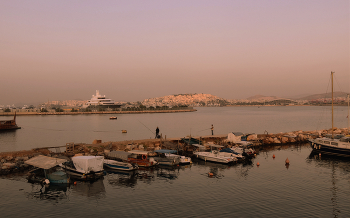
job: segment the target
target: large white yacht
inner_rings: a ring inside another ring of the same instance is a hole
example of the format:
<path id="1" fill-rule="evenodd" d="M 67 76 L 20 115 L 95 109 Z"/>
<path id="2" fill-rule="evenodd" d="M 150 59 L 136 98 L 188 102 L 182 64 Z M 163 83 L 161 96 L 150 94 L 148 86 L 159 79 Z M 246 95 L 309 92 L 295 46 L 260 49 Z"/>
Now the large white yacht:
<path id="1" fill-rule="evenodd" d="M 100 95 L 99 90 L 96 90 L 96 95 L 92 95 L 92 97 L 84 106 L 85 108 L 89 106 L 109 107 L 112 108 L 119 108 L 121 105 L 116 104 L 114 101 L 114 100 L 106 98 L 105 95 Z"/>

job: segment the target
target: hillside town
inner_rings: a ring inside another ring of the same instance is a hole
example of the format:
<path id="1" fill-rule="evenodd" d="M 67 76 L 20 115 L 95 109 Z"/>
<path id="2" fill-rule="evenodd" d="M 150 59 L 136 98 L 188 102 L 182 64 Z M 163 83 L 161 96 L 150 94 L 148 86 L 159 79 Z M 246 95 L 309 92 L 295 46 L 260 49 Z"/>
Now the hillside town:
<path id="1" fill-rule="evenodd" d="M 143 110 L 148 109 L 165 109 L 191 107 L 212 107 L 235 106 L 283 106 L 306 105 L 331 105 L 331 98 L 327 94 L 310 96 L 299 99 L 293 99 L 281 98 L 274 96 L 266 96 L 258 95 L 246 99 L 236 100 L 231 100 L 222 98 L 209 94 L 198 93 L 192 94 L 178 94 L 146 99 L 142 101 L 130 102 L 116 102 L 101 95 L 100 96 L 97 90 L 96 97 L 94 94 L 92 100 L 67 100 L 57 101 L 59 100 L 45 102 L 39 105 L 25 105 L 18 107 L 14 105 L 0 105 L 0 112 L 27 111 L 40 111 L 45 112 L 53 110 L 57 112 L 70 111 L 87 111 L 95 109 L 96 111 L 96 106 L 102 106 L 106 103 L 105 107 L 99 107 L 98 111 L 111 110 L 132 110 L 139 109 Z M 339 105 L 347 105 L 347 93 L 337 93 L 334 100 L 334 104 Z M 98 101 L 98 97 L 104 100 L 102 102 Z M 106 102 L 110 102 L 107 106 Z M 95 104 L 91 102 L 96 101 Z"/>

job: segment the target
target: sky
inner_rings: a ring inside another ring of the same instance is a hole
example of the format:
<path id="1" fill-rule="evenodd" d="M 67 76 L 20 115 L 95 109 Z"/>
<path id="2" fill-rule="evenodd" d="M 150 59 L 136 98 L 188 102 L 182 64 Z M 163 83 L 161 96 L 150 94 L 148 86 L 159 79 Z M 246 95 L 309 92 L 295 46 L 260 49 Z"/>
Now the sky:
<path id="1" fill-rule="evenodd" d="M 145 99 L 175 94 L 196 93 L 205 93 L 228 99 L 243 99 L 256 95 L 287 97 L 327 92 L 331 70 L 335 72 L 336 90 L 349 92 L 350 76 L 350 0 L 300 0 L 286 1 L 264 0 L 228 0 L 208 1 L 204 0 L 154 1 L 118 1 L 102 0 L 96 1 L 34 0 L 28 1 L 10 0 L 0 0 L 0 105 L 25 104 L 55 100 L 88 100 L 98 89 L 102 95 L 117 101 L 141 101 Z"/>

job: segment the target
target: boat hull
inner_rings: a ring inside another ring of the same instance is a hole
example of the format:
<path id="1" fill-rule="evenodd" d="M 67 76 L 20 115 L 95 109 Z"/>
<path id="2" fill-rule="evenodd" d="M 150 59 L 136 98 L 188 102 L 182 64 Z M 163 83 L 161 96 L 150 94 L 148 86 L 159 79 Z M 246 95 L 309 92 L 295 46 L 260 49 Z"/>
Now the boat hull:
<path id="1" fill-rule="evenodd" d="M 104 160 L 104 167 L 106 167 L 110 169 L 119 170 L 128 171 L 135 170 L 139 167 L 137 167 L 129 163 L 127 163 L 111 160 Z"/>
<path id="2" fill-rule="evenodd" d="M 322 143 L 320 143 L 316 141 L 310 141 L 310 145 L 313 150 L 313 152 L 318 153 L 324 154 L 330 156 L 345 157 L 350 158 L 350 143 L 348 148 L 332 146 L 333 145 L 326 145 Z"/>
<path id="3" fill-rule="evenodd" d="M 104 171 L 92 172 L 84 174 L 86 173 L 83 173 L 79 172 L 76 170 L 72 168 L 62 165 L 62 167 L 65 171 L 70 177 L 71 179 L 80 180 L 89 181 L 93 181 L 102 178 L 104 175 Z"/>
<path id="4" fill-rule="evenodd" d="M 230 157 L 224 157 L 212 154 L 210 153 L 212 152 L 199 152 L 193 155 L 197 156 L 196 157 L 205 161 L 208 161 L 217 163 L 230 164 L 234 163 L 234 159 Z"/>

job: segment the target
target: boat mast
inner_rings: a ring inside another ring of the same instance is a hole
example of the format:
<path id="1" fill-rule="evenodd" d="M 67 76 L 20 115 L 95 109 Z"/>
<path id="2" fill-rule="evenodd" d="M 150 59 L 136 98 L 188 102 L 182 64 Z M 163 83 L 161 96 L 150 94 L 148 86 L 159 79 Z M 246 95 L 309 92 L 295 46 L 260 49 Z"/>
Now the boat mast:
<path id="1" fill-rule="evenodd" d="M 333 127 L 334 129 L 333 125 L 334 121 L 333 108 L 333 76 L 334 72 L 331 71 L 331 76 L 332 90 L 332 139 L 334 139 L 334 134 Z"/>
<path id="2" fill-rule="evenodd" d="M 349 134 L 350 128 L 349 121 L 350 117 L 349 116 L 349 93 L 348 95 L 348 136 Z"/>

